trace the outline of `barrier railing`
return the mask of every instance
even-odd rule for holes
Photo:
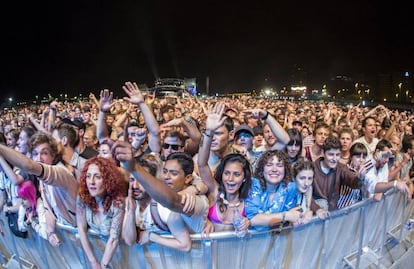
[[[403,195],[391,191],[384,195],[384,199],[377,203],[365,200],[346,208],[333,212],[329,218],[323,221],[316,218],[306,225],[286,228],[281,231],[257,232],[252,229],[246,238],[236,238],[232,232],[220,232],[211,234],[209,239],[204,239],[198,234],[192,235],[193,245],[192,250],[187,253],[152,244],[143,247],[138,245],[130,247],[122,243],[117,250],[111,263],[112,268],[270,268],[365,268],[372,264],[390,267],[403,262],[414,264],[414,255],[404,255],[413,252],[413,234],[405,228],[405,222],[414,214],[414,202],[407,203]],[[64,243],[58,248],[51,247],[48,242],[41,238],[33,231],[27,239],[15,237],[9,230],[6,219],[3,215],[0,219],[0,225],[3,232],[0,243],[0,262],[7,268],[89,268],[77,235],[77,230],[71,227],[59,226],[58,234]],[[95,234],[90,233],[89,237],[93,244],[96,257],[101,257],[106,243]]]

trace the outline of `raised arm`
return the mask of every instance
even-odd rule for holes
[[[198,170],[201,178],[208,188],[209,192],[211,192],[213,196],[217,195],[218,187],[218,183],[214,179],[211,171],[208,165],[208,161],[210,152],[210,148],[213,138],[215,130],[222,126],[226,117],[223,117],[224,112],[225,108],[225,103],[220,102],[215,105],[210,107],[207,113],[208,114],[206,122],[206,130],[203,134],[202,143],[201,141],[197,160]]]
[[[290,138],[287,132],[268,111],[261,109],[250,109],[248,110],[244,110],[245,112],[250,113],[251,113],[253,117],[261,119],[265,121],[265,122],[270,128],[272,132],[275,136],[277,139],[277,143],[270,148],[273,150],[279,149],[277,150],[283,150],[289,142]]]
[[[132,149],[130,144],[126,142],[122,141],[117,141],[113,147],[115,156],[120,162],[122,167],[131,173],[137,179],[152,198],[164,206],[175,212],[182,213],[184,206],[181,202],[181,196],[176,193],[173,189],[169,187],[163,182],[153,176],[149,173],[133,159],[132,154]]]
[[[124,86],[122,87],[125,92],[128,96],[123,99],[129,102],[138,106],[141,111],[145,121],[147,127],[149,131],[148,138],[148,143],[151,151],[156,152],[160,152],[161,148],[160,147],[160,135],[159,137],[160,128],[158,123],[151,109],[146,104],[143,96],[136,83],[126,82]]]
[[[99,111],[97,125],[97,136],[99,141],[101,142],[106,139],[109,138],[109,132],[105,121],[107,112],[108,113],[110,113],[111,108],[116,104],[112,101],[113,97],[113,92],[109,92],[109,90],[105,89],[100,92]]]

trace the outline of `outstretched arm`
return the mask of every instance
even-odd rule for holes
[[[114,146],[114,153],[116,157],[120,162],[122,167],[129,171],[141,184],[154,200],[155,200],[164,206],[175,212],[182,213],[184,205],[181,202],[181,196],[176,193],[173,189],[169,187],[163,182],[157,179],[149,173],[133,159],[131,146],[129,143],[122,141],[117,141]]]
[[[6,145],[0,144],[0,156],[1,156],[11,164],[14,166],[18,167],[23,170],[30,174],[37,175],[35,176],[40,176],[43,170],[41,164],[38,163],[34,161],[17,151],[13,149],[7,147]]]
[[[148,129],[149,130],[148,141],[149,146],[152,152],[160,152],[161,148],[160,147],[160,135],[159,137],[160,128],[158,123],[155,117],[150,108],[146,104],[143,96],[136,83],[126,82],[124,86],[122,87],[125,92],[128,96],[123,99],[129,102],[138,106],[141,111]]]

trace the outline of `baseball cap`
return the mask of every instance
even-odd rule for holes
[[[77,119],[71,120],[69,118],[66,118],[62,119],[62,121],[63,122],[70,125],[78,128],[79,129],[85,130],[85,128],[86,128],[84,123]]]
[[[236,127],[235,132],[235,137],[237,137],[239,133],[243,132],[247,132],[247,133],[251,134],[252,138],[254,136],[254,132],[252,128],[247,125],[243,125],[245,124],[241,125],[240,125]]]

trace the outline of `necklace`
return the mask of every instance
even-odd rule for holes
[[[223,200],[223,203],[227,206],[229,206],[229,208],[235,208],[240,206],[240,199],[237,203],[233,204],[235,203],[230,203],[226,198],[225,200],[224,193],[220,193],[219,197]]]

